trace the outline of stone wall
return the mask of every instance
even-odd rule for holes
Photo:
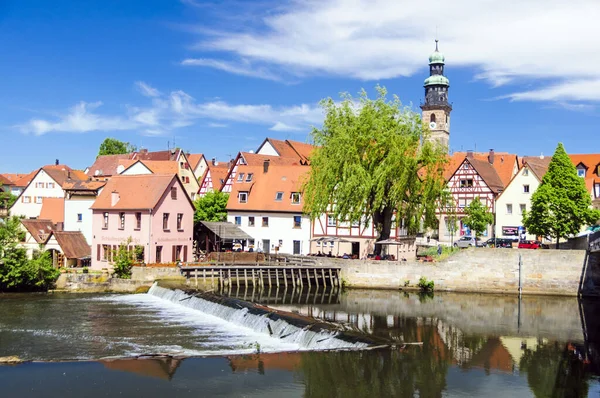
[[[503,293],[518,294],[519,282],[519,259],[520,257],[523,294],[577,295],[581,284],[584,288],[582,293],[588,295],[600,294],[600,277],[599,260],[592,255],[589,262],[585,250],[543,250],[470,248],[460,252],[441,262],[427,263],[413,261],[401,262],[346,260],[323,258],[319,261],[324,265],[338,265],[342,267],[342,277],[349,287],[397,289],[405,286],[405,281],[409,281],[410,286],[416,286],[420,278],[424,277],[435,282],[435,290],[444,291]],[[582,272],[587,269],[587,273]]]

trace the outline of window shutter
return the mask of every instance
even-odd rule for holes
[[[187,257],[188,247],[186,244],[183,248],[183,262],[187,262]]]
[[[99,244],[97,244],[97,260],[100,261],[101,259],[101,245]]]
[[[172,246],[172,262],[176,262],[176,246],[174,246],[176,245]]]

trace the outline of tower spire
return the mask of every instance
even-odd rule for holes
[[[435,47],[436,45],[435,50],[436,52],[440,51],[438,49],[438,43],[439,41],[436,37],[435,42]],[[437,34],[436,35],[437,37]]]

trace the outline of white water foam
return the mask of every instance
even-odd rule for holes
[[[173,290],[160,287],[156,283],[148,290],[148,295],[156,297],[170,303],[219,318],[230,324],[246,329],[248,333],[259,334],[266,337],[270,340],[280,342],[280,344],[291,345],[303,350],[359,349],[369,345],[362,342],[351,342],[338,338],[338,333],[324,330],[318,331],[306,330],[291,324],[282,319],[276,320],[269,319],[266,315],[256,315],[249,312],[247,308],[237,309],[216,303],[197,297],[191,296],[180,290]]]

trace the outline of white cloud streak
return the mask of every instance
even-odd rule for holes
[[[514,100],[543,101],[600,101],[600,90],[580,89],[585,85],[600,86],[596,65],[600,64],[600,51],[596,51],[600,28],[596,18],[600,13],[600,3],[596,0],[504,0],[435,0],[418,2],[410,0],[309,0],[290,2],[286,6],[265,12],[262,16],[262,26],[250,25],[241,29],[215,32],[204,36],[195,48],[226,53],[228,58],[237,57],[252,65],[259,65],[273,73],[283,71],[300,76],[325,74],[371,80],[408,76],[423,72],[427,57],[433,48],[433,39],[438,28],[441,50],[447,55],[448,75],[452,76],[452,68],[468,66],[479,69],[476,78],[486,80],[494,86],[535,82],[541,88],[533,90],[521,90],[508,97]],[[220,60],[212,59],[202,66],[218,67]]]
[[[141,94],[147,97],[157,97],[161,95],[160,91],[155,88],[152,87],[146,83],[142,81],[139,81],[135,82],[136,87]]]
[[[321,125],[323,118],[322,110],[317,104],[311,105],[306,104],[276,107],[268,104],[231,104],[221,100],[198,102],[192,96],[181,90],[177,90],[165,95],[150,96],[150,103],[147,107],[127,106],[124,115],[110,115],[98,113],[101,102],[93,103],[80,102],[52,120],[46,119],[32,119],[25,123],[16,126],[22,133],[38,135],[57,132],[78,133],[102,131],[129,130],[152,136],[168,134],[174,130],[193,125],[203,120],[210,127],[227,127],[226,122],[246,123],[265,126],[274,131],[309,131],[312,125]]]
[[[227,61],[205,58],[197,58],[195,59],[187,59],[181,62],[182,65],[187,66],[198,66],[207,67],[238,75],[249,77],[253,77],[268,80],[277,81],[281,81],[280,77],[272,73],[265,68],[252,66],[249,62],[236,63]]]

